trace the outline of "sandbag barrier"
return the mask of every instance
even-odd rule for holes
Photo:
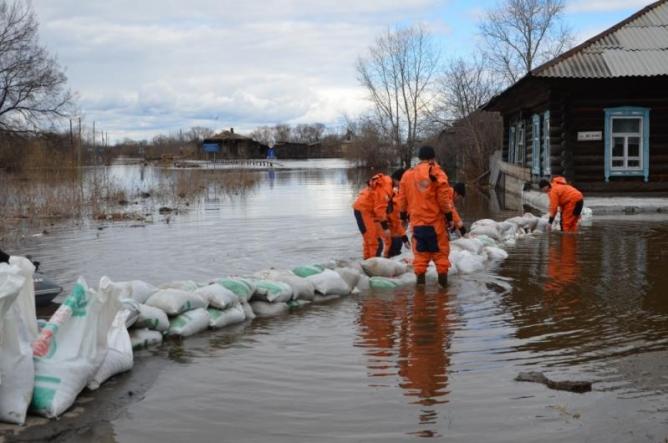
[[[71,293],[47,322],[36,320],[32,277],[35,269],[30,261],[22,257],[11,257],[9,264],[0,263],[0,421],[22,425],[28,412],[51,418],[60,416],[70,407],[84,388],[94,390],[111,377],[132,368],[134,350],[160,345],[166,336],[186,337],[211,329],[216,329],[262,317],[270,317],[371,289],[391,290],[415,284],[416,279],[410,267],[410,253],[390,259],[377,257],[351,264],[307,265],[288,270],[268,270],[244,277],[224,277],[202,284],[187,280],[170,282],[157,287],[141,281],[115,282],[103,276],[97,289],[90,288],[82,278],[77,281]],[[546,232],[548,219],[526,214],[499,222],[487,219],[476,221],[465,238],[450,240],[450,274],[472,274],[488,270],[508,257],[507,247],[514,245],[518,238]]]

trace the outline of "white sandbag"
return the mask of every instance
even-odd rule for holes
[[[312,300],[315,293],[315,289],[310,281],[294,274],[290,271],[269,270],[256,273],[255,275],[262,279],[277,281],[287,283],[292,288],[293,294],[292,299]]]
[[[338,273],[341,277],[347,284],[351,292],[357,285],[359,281],[361,276],[361,272],[356,269],[349,267],[338,267],[333,270]]]
[[[365,291],[369,289],[370,287],[370,278],[366,275],[360,275],[360,278],[357,285],[355,289],[356,289],[360,291]]]
[[[140,303],[145,303],[148,298],[156,292],[158,291],[158,288],[148,283],[138,280],[119,282],[113,282],[107,278],[108,281],[104,283],[108,290],[114,292],[114,296],[120,299],[130,298]]]
[[[257,317],[271,317],[279,315],[289,311],[288,305],[284,302],[280,302],[270,303],[262,301],[254,301],[249,304]]]
[[[508,256],[508,252],[498,247],[490,246],[486,246],[483,252],[487,259],[491,261],[501,261],[505,260]]]
[[[476,236],[471,236],[481,242],[484,246],[491,246],[495,247],[497,246],[497,242],[493,239],[492,238],[485,235],[474,235]]]
[[[193,292],[205,300],[209,306],[217,309],[224,310],[240,303],[240,299],[233,292],[217,283],[215,283],[201,287]]]
[[[129,331],[132,347],[133,351],[134,350],[151,347],[160,345],[163,340],[163,334],[157,331],[144,328],[145,329],[133,329]]]
[[[189,292],[177,289],[161,289],[146,300],[146,305],[155,307],[160,309],[169,315],[176,315],[194,309],[207,307],[207,302],[201,297],[193,292]]]
[[[142,305],[135,300],[131,298],[124,298],[120,299],[121,305],[121,310],[127,312],[126,319],[126,328],[130,328],[136,322],[139,317],[140,313],[140,306]]]
[[[222,278],[216,281],[217,283],[233,292],[242,302],[248,302],[255,291],[255,286],[253,281],[249,279],[235,277],[233,278]]]
[[[130,312],[122,308],[117,314],[113,321],[107,337],[108,350],[102,364],[93,377],[88,383],[87,387],[91,390],[96,390],[103,383],[111,377],[115,375],[132,369],[133,365],[133,350],[132,343],[126,325],[127,318]]]
[[[484,246],[482,242],[476,238],[461,238],[450,242],[451,245],[455,245],[461,249],[469,251],[473,254],[477,255],[481,253]]]
[[[472,227],[470,232],[472,236],[484,235],[493,239],[498,242],[501,238],[498,225],[496,224],[494,225],[481,225],[474,228]]]
[[[294,309],[300,309],[305,307],[311,304],[313,300],[303,300],[299,299],[297,300],[291,300],[287,302],[286,303],[291,310]]]
[[[187,311],[171,319],[167,335],[186,337],[196,334],[207,329],[208,328],[210,319],[209,314],[205,308],[198,308],[196,309]]]
[[[546,218],[540,218],[538,221],[536,226],[533,232],[536,233],[545,233],[549,224],[549,220]]]
[[[370,277],[369,282],[370,288],[383,290],[388,289],[395,289],[411,285],[415,285],[417,278],[413,272],[407,272],[398,277]]]
[[[25,421],[27,410],[32,397],[35,371],[32,354],[31,341],[35,338],[37,331],[37,324],[35,316],[33,274],[35,268],[29,260],[21,257],[10,257],[11,265],[0,263],[0,421],[18,424],[22,425]]]
[[[368,276],[392,277],[400,275],[407,271],[407,267],[406,263],[382,257],[375,257],[368,259],[361,262],[361,266]]]
[[[248,302],[242,301],[240,304],[244,312],[246,320],[252,320],[256,318],[256,315]]]
[[[61,415],[73,404],[77,396],[96,372],[102,363],[107,352],[107,338],[111,324],[120,307],[120,301],[115,297],[106,295],[104,291],[98,291],[88,288],[84,280],[80,278],[75,285],[72,292],[53,315],[33,345],[36,375],[31,410],[38,414],[51,418]]]
[[[158,289],[176,289],[188,292],[193,292],[200,287],[195,281],[189,280],[182,280],[180,281],[174,281],[166,283],[160,285]]]
[[[320,273],[325,269],[323,266],[317,265],[302,265],[304,266],[299,266],[292,269],[292,272],[299,277],[304,278]]]
[[[481,219],[472,223],[471,228],[471,230],[475,228],[486,226],[496,226],[498,222],[494,220],[490,219]]]
[[[207,309],[209,316],[209,327],[215,329],[242,322],[246,319],[243,307],[239,303],[227,309],[223,310],[212,308]]]
[[[326,269],[320,273],[306,277],[314,286],[317,293],[324,295],[348,295],[351,291],[348,285],[338,273],[328,269]]]
[[[169,327],[169,320],[166,313],[160,309],[149,305],[140,305],[139,310],[139,316],[136,321],[134,326],[137,328],[146,328],[162,332],[166,331]]]
[[[251,299],[253,301],[264,301],[270,303],[279,303],[286,302],[292,299],[293,295],[292,287],[286,283],[278,281],[264,280],[258,280],[254,282],[255,284],[255,292]]]
[[[484,270],[484,257],[472,254],[468,251],[463,250],[450,254],[450,259],[454,272],[462,274],[470,274]]]

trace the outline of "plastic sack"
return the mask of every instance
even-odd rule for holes
[[[222,310],[224,310],[235,305],[239,304],[240,300],[233,292],[217,283],[214,283],[197,289],[194,293],[200,296],[207,302],[209,306]]]
[[[470,274],[484,270],[484,257],[476,255],[464,250],[465,251],[455,251],[451,252],[449,259],[452,265],[451,271],[456,273],[465,274]]]
[[[473,254],[477,255],[481,253],[484,245],[481,241],[476,238],[460,238],[450,242],[450,245],[454,245],[458,247],[463,250],[467,250]]]
[[[407,264],[394,260],[382,257],[374,257],[363,261],[362,260],[361,265],[365,273],[370,276],[394,277],[402,274],[407,271]]]
[[[10,257],[10,265],[0,262],[0,421],[18,424],[24,423],[33,392],[34,376],[34,367],[31,344],[37,333],[37,324],[35,316],[33,274],[35,269],[30,261],[22,257]]]
[[[88,383],[87,387],[91,390],[98,389],[100,385],[114,375],[130,370],[133,366],[133,348],[130,336],[125,325],[130,312],[126,310],[121,309],[117,314],[113,321],[107,337],[108,350],[102,364],[93,377]]]
[[[49,418],[59,416],[72,405],[78,395],[97,371],[104,360],[108,348],[107,339],[110,327],[120,307],[120,302],[116,297],[108,296],[102,291],[96,291],[89,288],[81,277],[75,285],[72,292],[54,314],[33,343],[33,351],[35,359],[35,386],[32,399],[31,410],[38,414]]]
[[[356,269],[348,267],[340,267],[333,270],[338,273],[341,277],[347,284],[351,292],[357,285],[360,279],[361,275],[360,271]]]
[[[169,320],[165,312],[158,308],[146,305],[140,305],[139,310],[139,316],[134,325],[137,328],[146,328],[162,332],[167,330],[169,327]]]
[[[170,321],[170,326],[166,335],[186,337],[196,334],[207,329],[209,325],[209,315],[206,309],[202,308],[199,308],[182,313]]]
[[[295,267],[292,271],[297,276],[304,278],[323,272],[325,268],[319,265],[306,265],[302,266]]]
[[[255,286],[253,281],[249,279],[239,278],[222,278],[217,281],[217,283],[233,292],[242,302],[248,302],[255,291]]]
[[[289,311],[287,303],[283,302],[279,302],[271,303],[260,301],[254,301],[249,304],[257,317],[271,317],[279,315]]]
[[[315,293],[315,289],[310,281],[294,274],[290,271],[269,270],[256,273],[259,278],[263,279],[276,281],[286,283],[291,287],[293,292],[292,299],[312,300]]]
[[[213,308],[209,308],[207,311],[209,315],[209,327],[215,329],[242,322],[246,319],[243,307],[239,304],[224,310],[221,310]]]
[[[258,280],[254,283],[256,288],[255,293],[251,299],[253,301],[265,301],[271,303],[280,302],[286,302],[292,299],[293,295],[292,287],[286,283],[268,280]]]
[[[163,337],[162,333],[153,330],[145,329],[133,329],[129,331],[131,341],[132,349],[134,350],[156,346],[160,345],[163,341]]]
[[[416,282],[416,277],[414,273],[410,272],[406,272],[400,276],[392,278],[384,277],[371,277],[369,280],[369,287],[376,289],[394,289],[410,285],[414,285]]]
[[[244,311],[245,316],[246,320],[252,320],[256,318],[256,315],[248,302],[241,302],[240,306],[241,306]]]
[[[119,282],[113,282],[107,278],[108,281],[104,284],[107,286],[107,290],[114,292],[114,296],[120,299],[130,298],[142,304],[153,294],[158,291],[158,288],[148,283],[138,280]]]
[[[140,308],[141,304],[131,298],[120,299],[121,305],[121,310],[127,312],[125,323],[126,328],[130,328],[136,322],[139,317],[140,313]]]
[[[498,247],[490,246],[486,246],[484,249],[484,253],[488,260],[495,261],[501,261],[505,260],[508,256],[508,252]]]
[[[351,290],[346,282],[337,272],[327,269],[319,273],[310,276],[306,278],[314,285],[316,292],[322,295],[348,295],[351,291]]]
[[[183,280],[179,281],[174,281],[166,283],[160,285],[158,289],[176,289],[188,292],[192,292],[199,288],[199,285],[195,282],[191,280]]]
[[[160,309],[169,315],[177,315],[190,310],[207,307],[207,302],[201,297],[195,293],[177,289],[161,289],[150,297],[146,302],[146,305],[155,307]]]
[[[501,241],[501,236],[497,224],[492,225],[491,224],[487,225],[479,225],[471,228],[470,232],[471,236],[477,236],[484,235],[496,241]]]

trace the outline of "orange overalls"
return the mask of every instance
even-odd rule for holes
[[[452,201],[453,191],[443,170],[433,161],[425,160],[404,173],[400,185],[399,198],[398,196],[400,210],[408,212],[413,233],[414,271],[417,275],[424,274],[430,261],[434,261],[439,274],[447,274],[450,265],[449,258],[449,248],[448,227],[446,223],[446,213],[451,217],[453,205]]]
[[[373,176],[369,181],[367,187],[362,190],[353,204],[354,213],[359,229],[363,236],[363,258],[366,259],[381,255],[383,249],[380,237],[384,234],[381,224],[388,225],[387,214],[387,207],[392,195],[392,178],[382,173]]]
[[[546,293],[556,294],[560,294],[570,285],[576,281],[579,273],[577,259],[577,247],[576,240],[577,236],[561,236],[560,248],[557,248],[555,244],[550,244],[547,268],[547,280],[544,287]]]
[[[403,242],[402,238],[407,234],[400,218],[400,211],[398,205],[398,189],[395,188],[391,199],[387,209],[387,215],[389,226],[390,235],[383,235],[384,249],[384,256],[389,258],[400,254]]]
[[[582,193],[572,186],[567,184],[566,180],[562,177],[554,177],[551,182],[551,188],[548,194],[550,203],[549,206],[549,218],[553,220],[557,213],[558,209],[561,209],[561,226],[563,232],[577,232],[577,223],[580,217],[583,205],[583,197]]]

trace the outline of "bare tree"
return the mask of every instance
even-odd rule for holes
[[[312,124],[299,124],[292,129],[292,141],[302,143],[314,143],[320,141],[325,130],[325,125],[321,123],[316,123]]]
[[[202,127],[196,126],[198,127],[193,127],[187,132],[186,136],[189,142],[197,144],[201,143],[205,139],[213,135],[214,131],[210,128]]]
[[[446,128],[442,133],[439,142],[447,151],[447,155],[456,158],[456,167],[461,170],[461,176],[471,179],[479,176],[487,170],[488,158],[500,144],[502,127],[499,116],[478,110],[498,91],[499,86],[494,77],[486,68],[484,63],[480,58],[469,61],[460,58],[452,61],[442,77],[438,78],[439,92],[438,112],[436,116]]]
[[[249,135],[252,139],[267,146],[273,146],[276,140],[275,141],[274,129],[268,126],[261,126],[252,131]]]
[[[504,0],[494,9],[487,11],[479,27],[485,42],[485,54],[498,73],[502,75],[508,84],[514,83],[537,66],[561,53],[573,44],[573,35],[562,19],[565,4],[564,0]]]
[[[368,91],[370,99],[374,105],[379,127],[385,132],[400,154],[400,159],[403,166],[409,166],[415,148],[421,121],[428,113],[428,92],[438,61],[438,56],[433,47],[430,34],[419,25],[403,29],[389,30],[377,39],[375,45],[370,48],[367,57],[358,59],[357,66],[358,78],[360,82]]]
[[[64,117],[73,98],[66,88],[66,77],[56,61],[38,41],[38,24],[33,11],[29,5],[20,0],[11,2],[0,0],[0,130],[7,132],[27,132],[36,130],[60,117]]]
[[[287,124],[281,123],[276,125],[273,129],[275,142],[286,142],[291,140],[291,127]]]

